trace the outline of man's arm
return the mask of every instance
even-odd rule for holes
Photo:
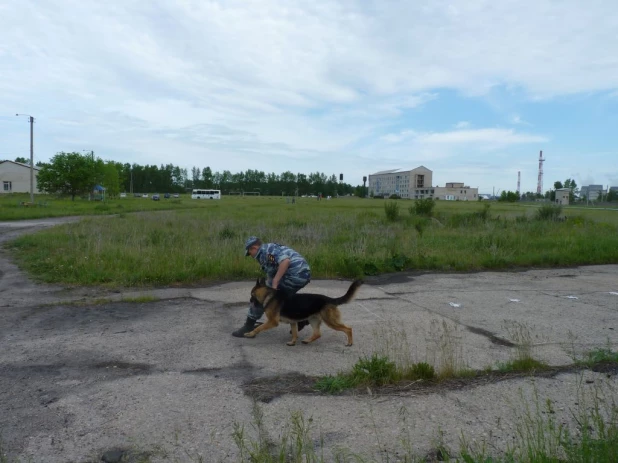
[[[279,266],[277,272],[272,281],[272,288],[277,289],[279,283],[281,279],[284,275],[289,267],[290,263],[290,259],[288,258],[283,260],[279,263]]]

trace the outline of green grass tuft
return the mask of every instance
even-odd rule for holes
[[[530,372],[548,369],[549,367],[547,364],[533,358],[521,358],[498,364],[498,371],[503,372]]]
[[[586,353],[583,359],[578,362],[585,365],[592,366],[597,364],[608,363],[618,363],[618,352],[614,352],[608,348],[598,348]]]

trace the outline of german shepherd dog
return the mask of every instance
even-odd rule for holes
[[[246,337],[252,338],[261,332],[278,326],[280,322],[289,323],[291,327],[292,340],[287,342],[287,346],[294,346],[298,338],[298,322],[308,320],[312,327],[313,332],[308,338],[303,340],[303,344],[311,343],[321,337],[320,326],[322,322],[334,330],[344,332],[347,338],[346,346],[351,346],[353,342],[352,329],[341,322],[341,314],[338,306],[350,302],[354,297],[359,287],[363,284],[363,280],[355,280],[351,285],[344,296],[337,298],[333,298],[319,294],[302,293],[287,297],[281,292],[266,286],[264,278],[259,278],[251,291],[251,302],[261,304],[264,308],[267,321],[250,332],[245,334]]]

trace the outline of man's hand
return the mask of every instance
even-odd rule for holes
[[[277,272],[273,279],[272,284],[272,288],[274,289],[278,289],[278,286],[281,279],[284,275],[289,267],[290,263],[290,259],[286,259],[282,261],[281,261],[278,268]]]

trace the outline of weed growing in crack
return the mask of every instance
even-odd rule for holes
[[[430,380],[435,379],[435,372],[432,366],[424,362],[413,364],[404,369],[400,368],[387,357],[374,354],[370,357],[366,357],[359,359],[350,372],[343,372],[333,376],[328,376],[320,378],[314,385],[315,389],[321,392],[335,394],[347,389],[351,389],[361,387],[378,387],[390,384],[395,384],[403,380]]]
[[[372,330],[374,345],[374,351],[379,355],[390,359],[401,369],[407,369],[414,363],[413,350],[409,342],[407,332],[399,321],[388,322],[376,324]]]
[[[314,421],[312,417],[306,418],[301,411],[292,412],[289,420],[284,425],[278,439],[270,439],[265,426],[263,412],[257,403],[254,403],[252,414],[253,416],[251,426],[254,432],[250,435],[243,424],[234,423],[233,439],[239,451],[239,462],[266,463],[321,463],[326,461],[323,454],[324,441],[322,437],[314,440]]]
[[[434,359],[433,363],[437,369],[437,377],[440,379],[445,379],[457,376],[461,371],[465,370],[463,351],[461,340],[461,336],[456,325],[446,320],[432,320],[430,327],[430,335],[429,344],[433,343],[435,347],[433,354]]]
[[[515,345],[515,355],[509,362],[498,364],[498,370],[502,372],[517,371],[531,371],[548,368],[547,364],[533,358],[532,353],[532,349],[533,345],[531,332],[528,326],[522,323],[515,321],[506,321],[503,327],[507,332],[510,338]]]
[[[604,348],[598,348],[586,353],[583,363],[591,366],[596,364],[605,363],[618,363],[618,352],[614,352],[608,347]]]

